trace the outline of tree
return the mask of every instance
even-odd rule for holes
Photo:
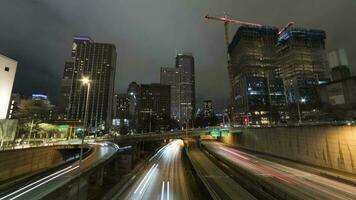
[[[24,137],[29,137],[29,135],[31,131],[31,135],[36,134],[40,129],[39,125],[40,123],[45,121],[48,117],[49,111],[49,105],[42,101],[30,100],[22,100],[19,105],[18,108],[18,112],[17,110],[14,114],[14,118],[18,119],[19,123],[18,124],[18,130],[17,137],[21,137],[23,141]]]

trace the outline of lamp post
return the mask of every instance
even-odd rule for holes
[[[81,165],[83,154],[83,148],[85,136],[85,133],[88,129],[87,120],[88,122],[88,111],[89,101],[90,85],[90,81],[89,77],[82,77],[81,81],[83,85],[87,85],[87,89],[86,102],[85,106],[84,121],[84,131],[82,136],[81,145],[80,153],[79,168]]]
[[[305,103],[306,102],[306,98],[301,98],[301,99],[297,101],[298,114],[299,118],[299,123],[300,125],[302,121],[302,117],[301,114],[302,116],[300,105],[300,103]]]

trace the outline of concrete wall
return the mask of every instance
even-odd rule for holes
[[[3,145],[7,145],[8,143],[12,143],[15,137],[17,128],[18,120],[11,119],[7,120],[0,119],[0,150]]]
[[[77,148],[60,146],[55,147],[51,146],[52,147],[43,147],[23,149],[14,150],[0,151],[0,184],[5,182],[13,178],[31,174],[56,166],[63,163],[67,160],[72,159],[75,154],[79,151]]]
[[[243,128],[241,133],[233,133],[228,136],[220,139],[223,142],[239,146],[251,150],[265,153],[285,158],[318,166],[330,168],[356,174],[356,126],[309,126],[307,127],[259,128]]]

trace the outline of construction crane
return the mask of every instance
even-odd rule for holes
[[[262,25],[260,24],[255,23],[247,22],[242,21],[230,18],[227,15],[220,17],[206,15],[205,18],[211,20],[221,21],[224,22],[225,35],[225,39],[226,47],[228,48],[229,43],[228,28],[229,23],[234,23],[234,24],[250,26],[258,27],[262,27]],[[295,22],[289,22],[287,25],[280,29],[279,28],[278,35],[279,35],[284,32],[287,28],[291,27],[294,23]]]
[[[228,26],[231,23],[244,26],[261,27],[263,26],[260,24],[242,21],[231,18],[230,18],[226,15],[219,17],[206,15],[205,17],[206,19],[220,21],[224,23],[224,27],[225,41],[227,57],[227,65],[229,72],[230,85],[231,84],[233,83],[232,82],[233,78],[231,73],[230,72],[231,67],[230,58],[228,51],[229,42],[229,38],[228,31],[229,33]],[[289,22],[289,23],[278,31],[278,35],[282,34],[283,32],[294,24],[294,22]],[[230,92],[231,102],[233,102],[233,97],[232,93],[233,93],[232,89],[232,85],[231,85],[230,86]]]

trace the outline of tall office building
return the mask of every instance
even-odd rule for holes
[[[116,94],[114,95],[113,108],[113,116],[112,125],[116,126],[120,126],[124,125],[125,126],[129,126],[129,120],[130,100],[130,95],[129,95],[125,93],[120,93],[122,94]]]
[[[184,54],[178,54],[176,57],[176,68],[179,69],[180,76],[179,85],[179,114],[178,119],[179,119],[181,123],[190,123],[190,122],[193,118],[193,116],[195,112],[195,73],[194,58],[192,54],[186,53]]]
[[[313,109],[319,104],[319,102],[316,90],[316,85],[329,81],[329,75],[327,67],[328,66],[325,49],[325,43],[326,35],[324,31],[320,30],[311,30],[299,28],[290,28],[283,32],[278,38],[277,50],[278,64],[281,70],[281,74],[284,80],[288,104],[292,105],[294,104],[298,104],[301,99],[305,99],[306,103],[304,106],[304,110]]]
[[[67,120],[68,119],[70,94],[73,80],[74,65],[74,61],[73,60],[69,60],[65,62],[64,69],[63,77],[61,81],[60,95],[59,102],[58,110],[59,112],[59,119],[63,120]]]
[[[212,100],[205,100],[203,104],[204,106],[204,117],[206,118],[210,118],[212,117],[214,113],[213,109]]]
[[[17,66],[17,61],[14,60],[0,54],[0,119],[6,119],[8,112],[9,105],[13,87]]]
[[[280,71],[276,63],[276,49],[278,29],[273,27],[261,27],[241,26],[237,31],[232,41],[229,46],[230,63],[229,70],[231,81],[234,109],[233,118],[238,121],[246,124],[250,123],[257,124],[261,124],[270,123],[271,117],[271,111],[276,111],[282,114],[285,110],[285,100],[283,82],[280,76]]]
[[[179,108],[180,104],[180,72],[179,68],[162,67],[160,73],[160,83],[163,85],[169,85],[171,88],[171,112],[170,116],[172,119],[179,120],[180,112]]]
[[[170,86],[166,85],[156,84],[143,84],[140,86],[139,101],[138,109],[139,121],[138,125],[141,131],[146,132],[164,128],[167,124],[166,123],[170,116],[170,99],[171,95],[170,90]],[[158,124],[153,123],[158,121]]]
[[[95,43],[90,37],[75,37],[73,41],[72,54],[72,59],[66,62],[64,72],[61,93],[62,110],[67,120],[83,122],[84,118],[87,92],[87,86],[83,85],[80,80],[84,77],[88,77],[90,80],[90,86],[88,108],[88,121],[83,123],[90,127],[90,129],[95,130],[103,129],[111,123],[112,113],[112,108],[115,72],[116,68],[116,59],[117,55],[115,46],[113,44]]]

